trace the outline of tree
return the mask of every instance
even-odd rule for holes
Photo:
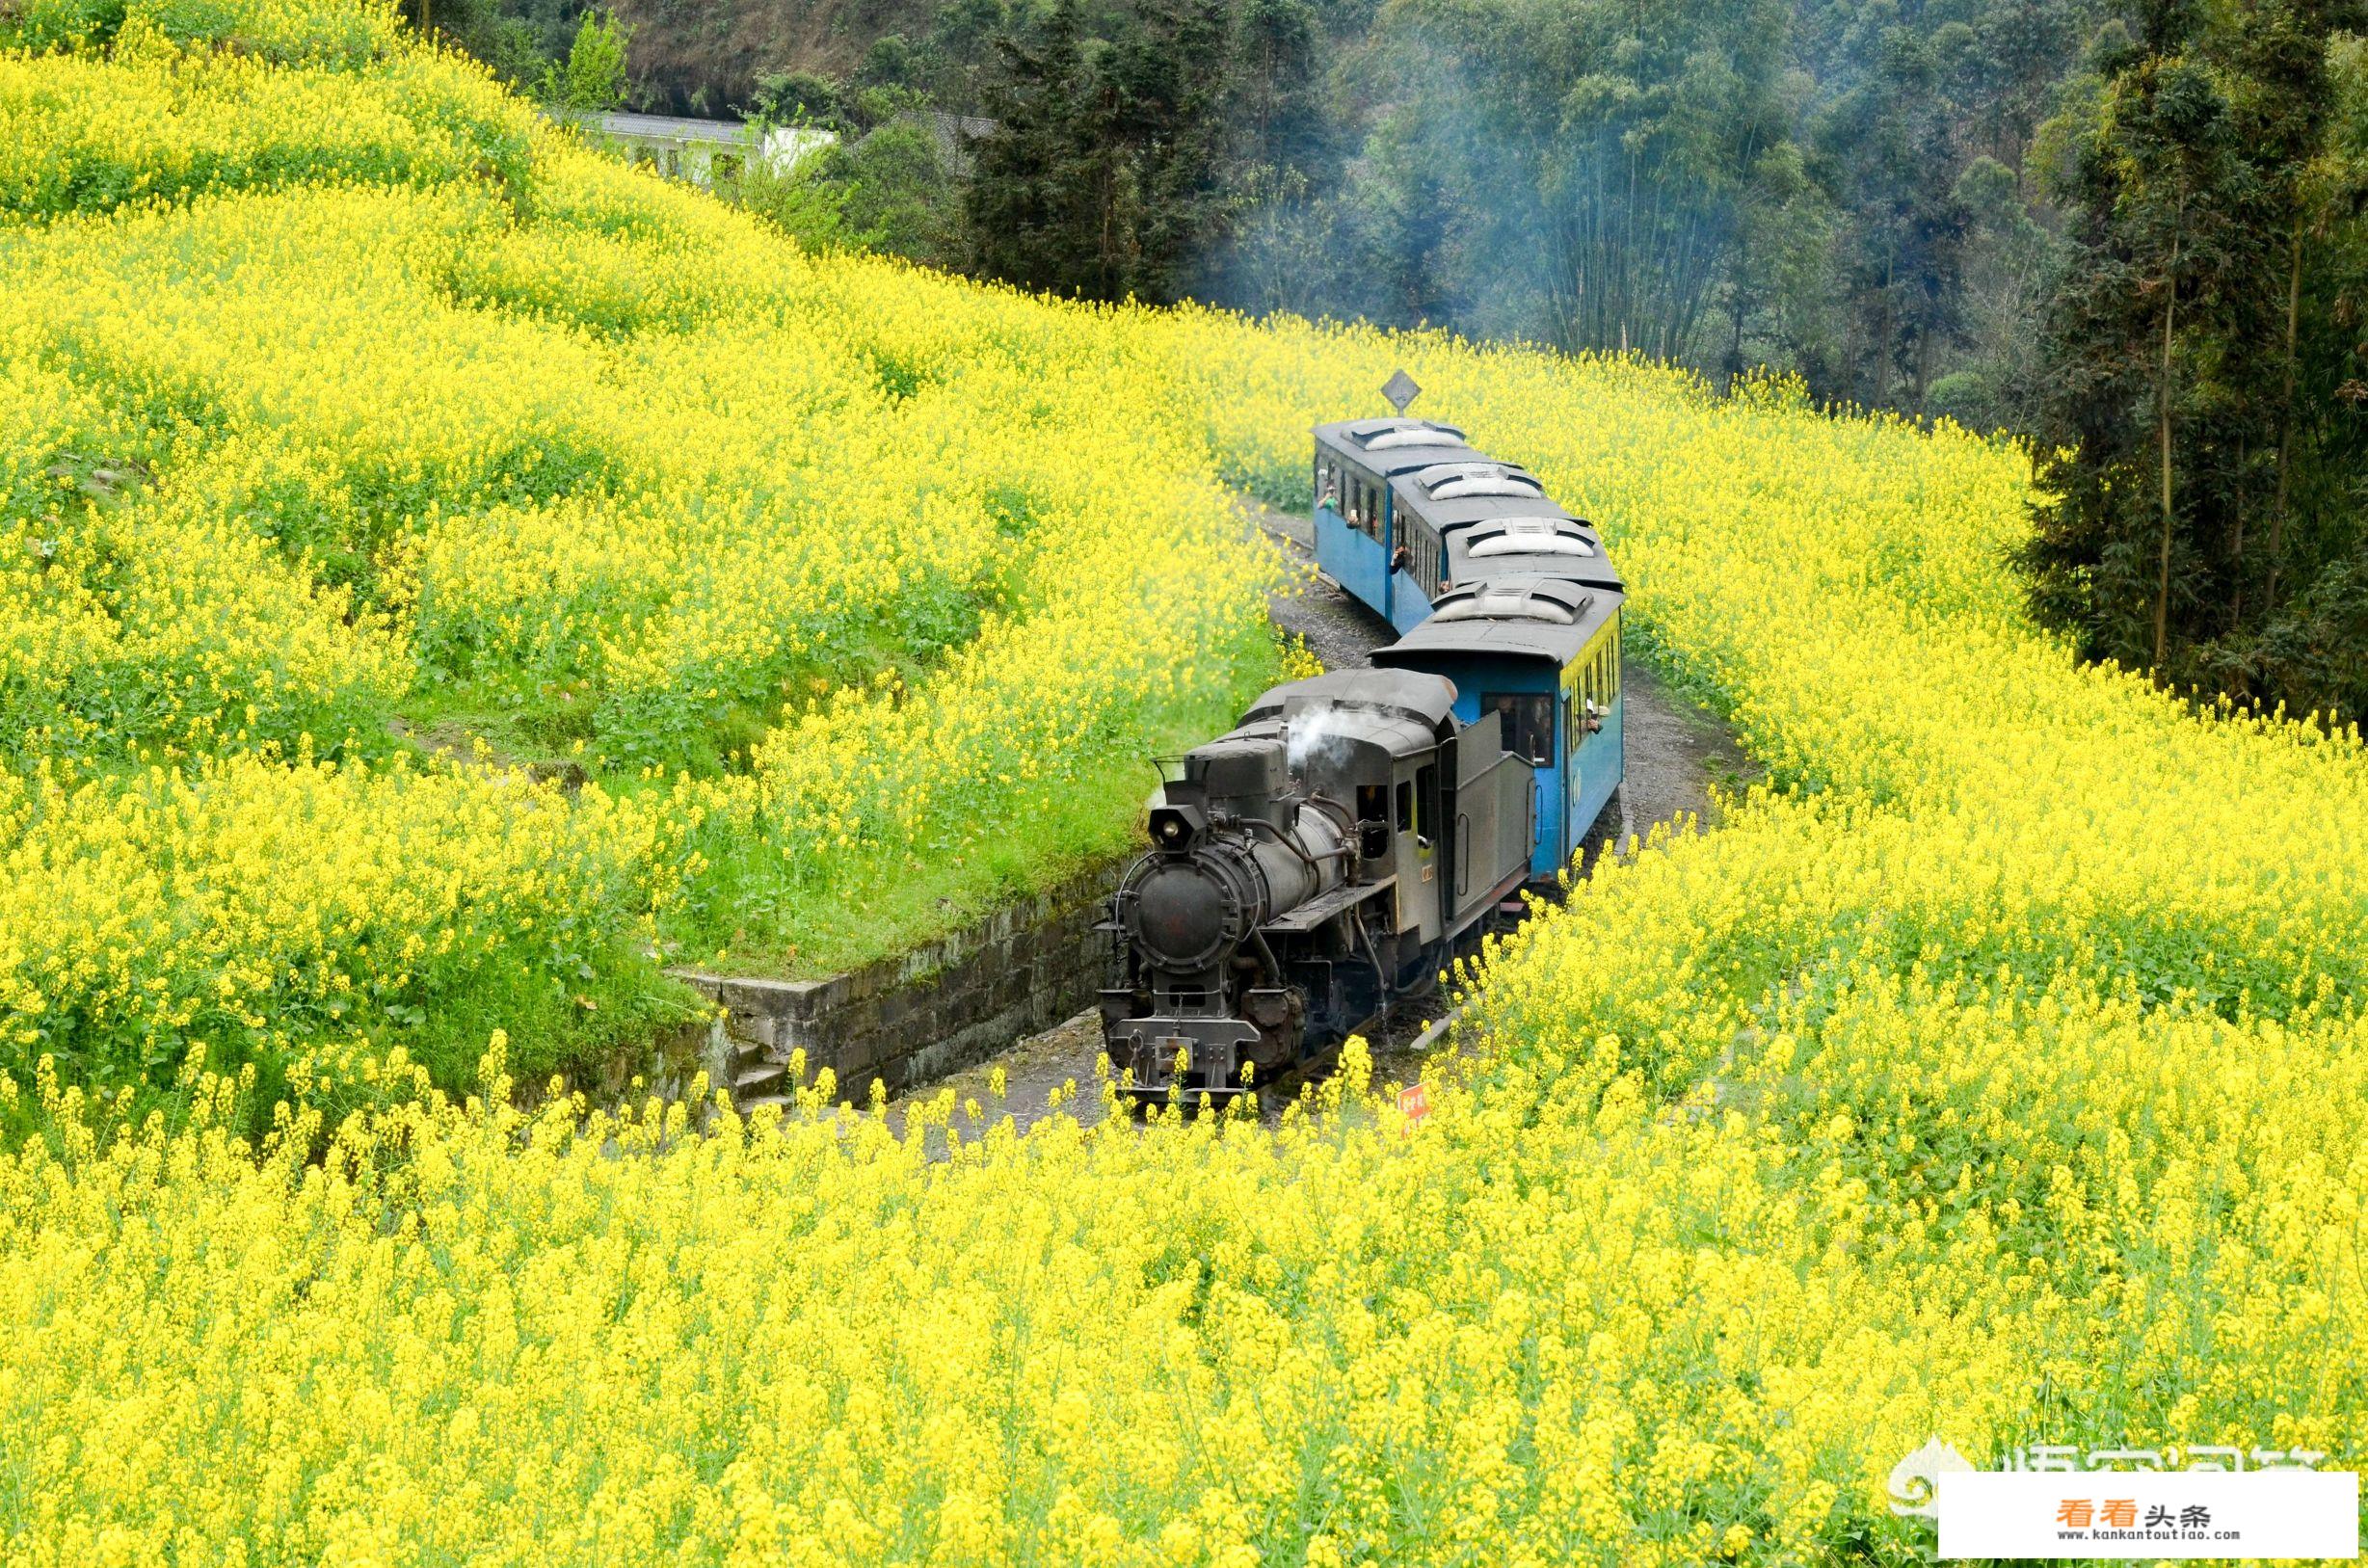
[[[1007,33],[998,41],[1003,68],[985,100],[995,127],[972,146],[974,166],[965,203],[978,270],[1025,286],[1099,299],[1172,300],[1194,251],[1222,235],[1231,200],[1222,99],[1228,39],[1224,0],[1198,0],[1141,18],[1127,18],[1109,40],[1087,39],[1076,0],[1059,0],[1029,37]]]
[[[2338,99],[2328,42],[2361,19],[2355,0],[2256,0],[2222,13],[2189,0],[2146,0],[2131,17],[2128,44],[2101,63],[2107,82],[2077,155],[2071,259],[2050,303],[2042,353],[2041,491],[2027,564],[2039,616],[2073,632],[2082,652],[2151,670],[2162,683],[2205,684],[2242,698],[2280,697],[2325,708],[2353,703],[2368,649],[2329,650],[2327,635],[2357,615],[2358,496],[2350,488],[2362,432],[2340,396],[2339,372],[2358,359],[2340,315],[2339,247],[2313,238],[2358,227],[2359,177],[2331,174],[2329,135]],[[2292,615],[2279,602],[2299,571],[2317,591]]]
[[[960,260],[960,198],[934,136],[922,121],[907,116],[879,125],[850,145],[832,149],[826,156],[827,174],[848,187],[843,218],[868,248],[925,262],[950,264]]]
[[[1111,284],[1108,220],[1118,203],[1110,148],[1097,145],[1096,127],[1107,120],[1084,54],[1083,30],[1077,0],[1058,0],[1031,40],[1008,33],[997,38],[1001,72],[984,98],[995,127],[972,146],[973,172],[965,201],[977,271],[1027,287],[1065,293],[1101,293]]]
[[[1954,23],[1929,36],[1903,25],[1885,28],[1877,39],[1875,66],[1824,112],[1814,133],[1831,199],[1848,215],[1837,249],[1838,281],[1848,305],[1849,328],[1836,387],[1864,405],[1922,408],[1927,389],[1962,333],[1963,267],[1972,219],[1952,179],[1937,176],[1956,162],[1956,128],[1944,79],[1974,40],[1970,29]]]
[[[588,9],[582,15],[564,65],[555,64],[545,66],[540,93],[546,105],[566,115],[580,117],[594,116],[614,109],[624,102],[629,86],[626,63],[627,33],[610,14]]]
[[[1708,326],[1764,153],[1790,138],[1789,111],[1778,90],[1788,9],[1772,0],[1685,0],[1649,10],[1600,0],[1408,0],[1397,13],[1396,53],[1415,106],[1422,159],[1450,197],[1448,264],[1481,331],[1538,337],[1564,349],[1636,349],[1653,356],[1701,360],[1714,339]]]

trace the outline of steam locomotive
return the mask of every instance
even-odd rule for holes
[[[1131,867],[1109,902],[1113,973],[1100,996],[1106,1049],[1140,1099],[1226,1097],[1312,1062],[1399,997],[1422,993],[1524,883],[1553,879],[1616,789],[1621,766],[1618,624],[1624,593],[1590,524],[1553,506],[1533,477],[1474,452],[1453,428],[1402,418],[1323,426],[1317,429],[1317,559],[1344,589],[1406,632],[1366,670],[1337,672],[1275,687],[1257,700],[1237,728],[1184,756],[1148,806],[1149,851]]]

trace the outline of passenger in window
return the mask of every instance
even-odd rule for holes
[[[1401,544],[1396,549],[1393,555],[1391,565],[1393,572],[1409,571],[1412,567],[1412,553],[1408,546]]]

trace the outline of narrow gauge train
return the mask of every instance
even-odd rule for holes
[[[1315,431],[1317,561],[1337,582],[1403,633],[1364,671],[1342,671],[1276,687],[1258,699],[1236,729],[1183,757],[1149,804],[1150,851],[1128,871],[1110,904],[1115,970],[1101,996],[1105,1046],[1139,1098],[1228,1096],[1317,1058],[1398,997],[1422,993],[1524,883],[1551,880],[1568,862],[1621,781],[1620,584],[1591,525],[1553,505],[1534,476],[1477,453],[1454,428],[1400,417],[1329,424]]]

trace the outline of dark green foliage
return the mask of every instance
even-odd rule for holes
[[[781,124],[811,125],[839,133],[851,128],[851,93],[832,79],[810,72],[798,71],[759,78],[751,110],[751,117]]]
[[[995,125],[971,147],[973,165],[965,202],[977,270],[1032,288],[1103,299],[1176,297],[1190,253],[1222,220],[1230,199],[1222,63],[1229,45],[1225,0],[1200,0],[1129,18],[1107,39],[1088,38],[1077,0],[1058,0],[1041,25],[998,40],[1004,69],[983,105]]]
[[[847,190],[842,218],[866,247],[921,261],[936,261],[955,252],[962,243],[961,195],[938,140],[926,122],[909,116],[885,122],[854,142],[832,150],[826,166],[828,176],[842,182]]]
[[[587,0],[403,0],[401,11],[408,21],[484,60],[510,83],[531,92],[541,83],[546,70],[567,61],[588,7]]]
[[[2008,423],[2025,407],[2033,321],[2058,244],[2040,168],[2064,146],[2050,130],[2088,83],[2081,57],[2108,0],[1685,0],[1645,11],[1602,0],[871,0],[865,5],[624,0],[619,13],[634,28],[636,100],[653,107],[810,123],[839,132],[852,157],[812,172],[850,199],[834,243],[877,243],[905,255],[1066,293],[1211,301],[1665,355],[1727,379],[1764,364],[1800,373],[1816,395]],[[514,9],[555,0],[453,0]]]
[[[2028,556],[2039,616],[2072,633],[2084,654],[2153,670],[2161,680],[2355,718],[2368,711],[2368,534],[2360,527],[2358,479],[2368,430],[2358,407],[2363,255],[2358,214],[2368,199],[2368,163],[2359,156],[2364,99],[2355,40],[2329,51],[2329,39],[2368,18],[2356,0],[2255,0],[2223,16],[2183,0],[2149,0],[2130,16],[2126,42],[2098,62],[2105,85],[2080,141],[2071,190],[2074,252],[2048,310],[2038,406],[2045,502]]]

